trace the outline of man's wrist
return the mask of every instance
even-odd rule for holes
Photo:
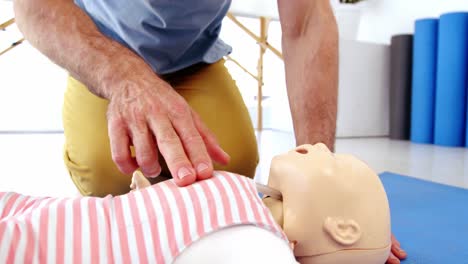
[[[141,86],[147,82],[158,78],[149,65],[146,64],[143,59],[142,59],[128,50],[124,50],[123,54],[119,54],[113,57],[107,65],[102,65],[102,76],[98,81],[98,89],[99,96],[110,100],[115,93],[126,87],[130,87],[135,86],[135,88]]]

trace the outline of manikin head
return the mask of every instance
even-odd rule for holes
[[[269,186],[280,191],[283,197],[282,208],[282,216],[279,220],[290,241],[297,241],[294,252],[300,263],[305,264],[339,263],[384,264],[390,252],[391,241],[390,216],[387,196],[379,178],[367,165],[350,155],[334,154],[323,144],[315,145],[302,145],[293,150],[281,155],[276,156],[272,161],[269,180]],[[274,215],[276,210],[271,210]]]

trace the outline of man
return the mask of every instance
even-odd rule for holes
[[[63,120],[66,141],[64,154],[67,167],[74,182],[82,194],[99,196],[129,192],[130,173],[139,168],[148,177],[164,178],[171,175],[179,186],[186,186],[197,180],[210,177],[214,169],[227,170],[253,178],[258,159],[255,137],[248,113],[236,86],[223,64],[223,58],[231,49],[218,38],[222,20],[229,8],[230,0],[137,0],[133,1],[53,0],[16,0],[14,6],[18,26],[30,43],[57,64],[69,71],[70,77],[64,101]],[[337,104],[338,47],[337,26],[328,0],[278,0],[287,86],[297,144],[324,142],[332,150],[335,137]]]

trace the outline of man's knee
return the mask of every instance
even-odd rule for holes
[[[65,150],[64,158],[66,166],[75,185],[81,194],[87,196],[96,196],[103,197],[110,194],[113,195],[118,195],[127,193],[130,189],[131,178],[129,175],[125,175],[120,172],[112,161],[109,154],[109,158],[104,158],[105,155],[96,153],[80,153],[80,161],[71,159]]]
[[[215,166],[215,170],[223,170],[235,173],[252,178],[255,176],[256,169],[259,162],[258,148],[256,144],[248,144],[246,145],[238,144],[237,147],[231,147],[231,149],[227,151],[231,158],[229,164],[226,166]]]

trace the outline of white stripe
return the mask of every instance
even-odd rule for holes
[[[57,204],[64,199],[57,199],[49,205],[47,209],[48,211],[48,219],[46,219],[47,223],[47,234],[48,240],[47,249],[47,262],[52,264],[57,262],[55,258],[56,258],[56,253],[57,249],[61,247],[57,247],[56,235],[57,227]]]
[[[67,200],[65,205],[64,226],[64,233],[65,231],[63,245],[64,255],[64,263],[73,263],[73,261],[74,255],[73,257],[74,241],[73,233],[74,221],[73,204],[75,200],[76,199],[71,199]]]
[[[119,235],[120,230],[118,225],[117,224],[117,218],[116,214],[115,205],[113,205],[109,208],[112,208],[110,212],[110,228],[109,232],[111,233],[113,259],[115,263],[122,263],[122,253],[120,245],[120,233]],[[113,200],[110,202],[114,203],[117,201]],[[120,197],[119,197],[115,199],[120,199]]]
[[[163,208],[155,190],[152,188],[148,189],[148,194],[152,203],[155,212],[156,222],[159,234],[160,241],[155,241],[155,243],[159,243],[161,247],[162,252],[164,261],[164,263],[171,263],[172,258],[168,241],[167,229],[164,218],[165,212],[161,209]]]
[[[125,196],[121,196],[122,212],[123,212],[124,220],[127,236],[127,241],[124,241],[128,246],[131,259],[132,263],[138,263],[140,262],[138,252],[136,245],[137,245],[135,232],[135,228],[132,217],[132,212],[129,205],[128,196],[124,195]]]
[[[237,201],[236,196],[240,194],[234,194],[234,192],[231,186],[225,178],[226,177],[219,177],[219,179],[221,183],[224,187],[226,191],[226,196],[231,208],[231,212],[234,224],[235,223],[239,223],[240,221],[240,205],[237,204]],[[231,177],[230,174],[229,177]]]
[[[234,182],[237,187],[238,188],[240,193],[239,194],[242,200],[245,207],[246,211],[247,220],[250,222],[255,222],[255,219],[253,209],[250,204],[250,198],[249,200],[250,195],[248,191],[248,190],[245,189],[241,182],[241,179],[238,177],[233,177]]]
[[[135,201],[138,211],[138,220],[139,218],[143,234],[143,237],[147,254],[147,258],[149,263],[156,263],[156,257],[154,248],[154,245],[151,234],[152,228],[151,228],[157,220],[155,219],[149,219],[142,194],[138,191],[139,192],[134,192]],[[140,261],[143,262],[143,260]]]
[[[107,217],[105,213],[106,210],[103,205],[104,201],[104,199],[95,199],[96,209],[97,224],[97,228],[99,243],[99,264],[108,263],[109,256],[107,256],[108,251],[107,250],[107,239],[106,232],[108,232],[108,228],[106,226],[106,217]]]
[[[22,195],[18,197],[15,201],[13,205],[8,213],[7,217],[13,216],[15,211],[19,204],[20,203],[24,200],[27,199],[25,198],[27,197]]]
[[[182,230],[181,216],[178,209],[175,198],[168,186],[165,184],[161,184],[161,189],[165,196],[167,200],[170,211],[171,212],[165,212],[171,214],[173,220],[174,232],[176,243],[178,250],[180,250],[184,248],[184,243],[183,239]]]
[[[90,263],[91,261],[91,253],[90,244],[89,242],[91,238],[90,231],[89,206],[89,201],[90,197],[82,197],[79,202],[80,206],[79,209],[81,212],[81,227],[80,225],[81,231],[81,252],[82,262],[85,263]]]
[[[254,187],[252,188],[248,188],[247,191],[249,191],[250,199],[252,199],[252,200],[255,205],[256,209],[259,214],[261,219],[260,221],[262,221],[259,223],[263,223],[267,229],[271,230],[271,226],[269,225],[264,213],[263,208],[259,203],[258,199],[260,199],[257,192],[254,181],[252,179],[248,178],[243,178],[244,182],[246,182],[247,186]],[[254,191],[254,193],[252,193],[251,189],[255,190]],[[258,222],[259,220],[255,221]],[[253,208],[254,209],[255,211],[255,208]]]
[[[215,213],[218,219],[218,226],[220,227],[224,227],[226,226],[225,215],[224,209],[222,201],[221,196],[222,195],[219,190],[212,181],[208,180],[209,181],[205,181],[213,196],[214,201],[216,210],[216,212],[212,212],[210,213]]]
[[[0,263],[6,263],[6,260],[8,256],[8,252],[10,245],[12,242],[12,237],[15,225],[15,221],[6,221],[6,223],[2,223],[6,225],[6,228],[0,242]]]
[[[183,201],[185,205],[187,215],[188,225],[190,237],[190,241],[194,241],[198,238],[197,229],[197,224],[193,204],[194,201],[191,200],[189,195],[188,188],[179,188],[181,189],[176,189],[180,191]]]
[[[207,196],[206,194],[200,185],[201,184],[195,184],[193,185],[192,185],[199,200],[200,205],[201,209],[202,219],[203,217],[204,230],[206,233],[211,232],[213,228],[212,225],[210,217],[210,211],[208,205]],[[200,183],[203,184],[205,183]]]

